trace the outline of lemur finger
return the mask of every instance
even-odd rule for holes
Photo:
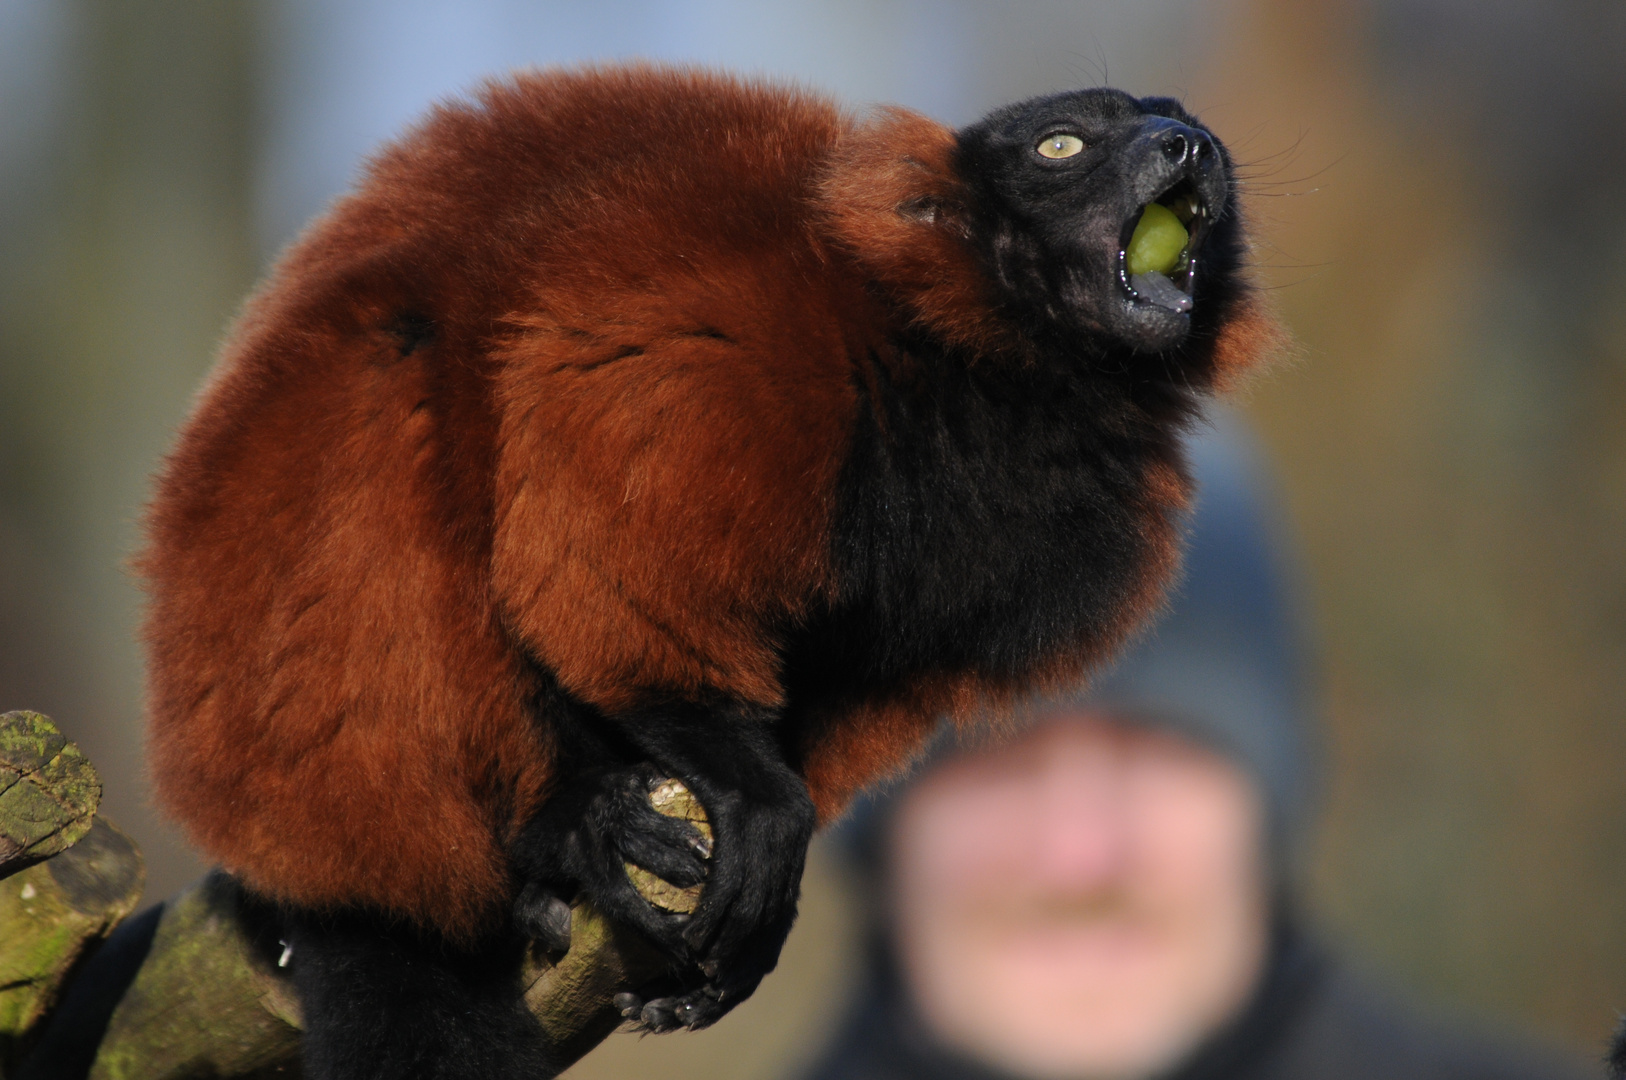
[[[680,888],[685,888],[702,884],[707,878],[707,863],[691,849],[675,847],[656,838],[634,833],[620,838],[619,847],[626,861]]]
[[[571,909],[567,902],[551,890],[535,882],[525,884],[514,906],[514,922],[517,929],[526,936],[538,942],[549,952],[564,952],[569,949],[571,938]]]

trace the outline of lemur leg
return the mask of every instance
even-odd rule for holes
[[[393,925],[381,917],[357,914],[331,915],[284,910],[280,922],[290,953],[291,976],[302,1010],[304,1076],[313,1080],[543,1080],[563,1070],[551,1053],[540,1025],[523,1004],[520,970],[524,940],[511,933],[468,949],[455,948],[437,936]]]
[[[805,783],[789,765],[773,717],[758,710],[677,705],[652,714],[597,718],[579,710],[563,743],[562,783],[514,846],[514,863],[528,884],[516,913],[519,926],[533,933],[557,924],[562,900],[584,892],[607,916],[640,929],[673,957],[673,974],[643,997],[623,998],[624,1012],[651,1030],[707,1026],[749,995],[774,965],[794,919],[807,848],[816,820]],[[633,889],[623,867],[632,861],[680,886],[704,882],[699,908],[690,916],[655,908]],[[647,799],[653,782],[666,777],[680,779],[696,795],[707,813],[715,842],[709,846],[692,824],[655,813]]]

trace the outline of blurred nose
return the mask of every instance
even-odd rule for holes
[[[1041,786],[1046,809],[1036,835],[1036,872],[1053,886],[1082,891],[1105,887],[1122,873],[1130,847],[1121,782],[1116,762],[1106,755],[1061,755],[1075,760],[1058,762]]]
[[[1204,132],[1169,118],[1155,117],[1147,120],[1145,126],[1168,162],[1176,167],[1192,167],[1201,168],[1217,161],[1218,157],[1213,140]]]

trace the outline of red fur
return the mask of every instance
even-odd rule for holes
[[[1249,292],[1237,303],[1215,340],[1212,354],[1213,372],[1213,386],[1216,392],[1229,393],[1237,390],[1247,375],[1260,369],[1270,359],[1287,355],[1291,348],[1290,339],[1265,299],[1256,292]]]
[[[804,746],[804,771],[821,826],[836,818],[859,790],[879,778],[899,770],[908,763],[942,718],[964,723],[998,705],[989,688],[969,676],[923,680],[892,698],[862,702],[840,715],[822,718],[824,723],[809,726],[810,745]]]
[[[978,355],[1025,352],[1027,344],[1005,320],[991,316],[991,290],[964,241],[968,233],[967,191],[952,171],[953,133],[941,125],[902,108],[880,109],[870,123],[835,146],[820,192],[831,232],[867,271],[891,287],[893,298],[947,344],[961,346]]]
[[[363,901],[462,936],[493,919],[511,888],[502,845],[547,795],[555,747],[531,716],[527,653],[548,665],[571,693],[608,711],[716,691],[768,706],[782,700],[773,627],[789,626],[829,592],[828,515],[856,400],[848,357],[886,340],[885,305],[858,285],[869,275],[942,337],[988,352],[1020,347],[992,310],[958,227],[948,130],[900,109],[859,124],[814,95],[699,73],[634,68],[531,74],[489,86],[473,104],[445,106],[375,160],[363,185],[305,233],[250,303],[163,474],[149,523],[152,762],[161,801],[211,856],[266,893],[311,906]],[[905,759],[935,715],[970,711],[979,690],[967,682],[924,687],[837,719],[808,762],[808,783],[826,818],[861,784]],[[1154,604],[1174,553],[1148,569],[1144,609]],[[1184,501],[1177,476],[1149,498]],[[434,337],[409,351],[425,318]]]

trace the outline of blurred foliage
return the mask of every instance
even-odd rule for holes
[[[51,106],[51,137],[33,150],[27,174],[7,170],[6,212],[0,216],[0,694],[8,705],[52,712],[104,773],[107,814],[141,837],[155,891],[168,892],[198,872],[195,860],[159,827],[149,807],[140,765],[140,660],[135,638],[137,594],[124,576],[149,475],[207,366],[223,325],[251,282],[257,265],[249,225],[254,11],[244,3],[74,1],[35,6],[57,21],[57,82],[32,88],[40,99],[6,105],[7,109]]]
[[[1437,995],[1524,1019],[1591,1052],[1598,1049],[1626,999],[1626,784],[1626,424],[1626,220],[1620,216],[1622,148],[1598,137],[1626,107],[1626,26],[1616,5],[1316,4],[1261,0],[1234,35],[1215,94],[1235,111],[1304,133],[1289,161],[1269,165],[1260,208],[1279,302],[1302,346],[1303,362],[1259,387],[1253,405],[1278,461],[1307,558],[1325,649],[1333,772],[1313,894],[1319,911],[1374,963]]]

